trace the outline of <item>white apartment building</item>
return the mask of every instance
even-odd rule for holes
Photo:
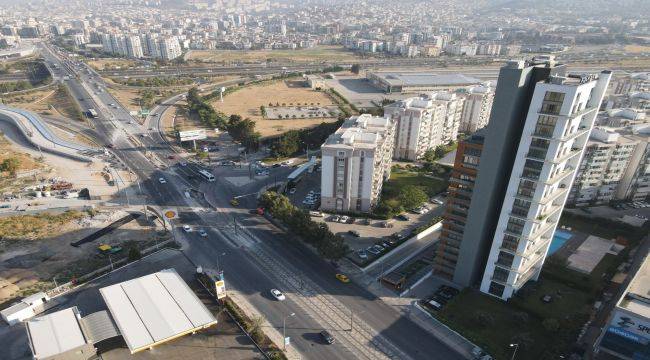
[[[368,114],[349,118],[335,133],[329,136],[325,143],[321,146],[322,158],[321,183],[321,210],[348,212],[368,212],[377,204],[383,183],[390,175],[394,144],[395,128],[395,123],[392,119],[381,117],[374,117]]]
[[[142,58],[144,55],[141,43],[140,37],[135,35],[130,35],[132,36],[127,36],[125,41],[127,50],[127,56],[131,58]]]
[[[172,60],[182,55],[182,51],[178,39],[175,37],[166,37],[159,40],[158,44],[160,52],[161,58],[164,60]]]
[[[599,108],[611,77],[611,72],[604,71],[597,75],[563,76],[549,76],[546,80],[535,83],[532,97],[530,101],[513,166],[508,181],[480,287],[481,292],[506,300],[530,280],[537,280],[546,257],[555,230],[592,129]]]
[[[433,101],[433,103],[443,105],[445,109],[445,114],[441,132],[441,143],[446,144],[457,140],[463,108],[463,106],[465,99],[457,94],[448,92],[437,92],[429,95]]]
[[[639,141],[629,136],[624,136],[610,129],[602,127],[595,127],[592,132],[576,175],[567,203],[576,206],[603,204],[615,199],[619,184],[624,175],[637,146],[639,145]]]
[[[464,96],[464,100],[459,127],[459,132],[469,133],[473,133],[487,125],[489,120],[491,110],[494,97],[494,92],[489,86],[475,86],[468,89]]]
[[[630,157],[629,163],[620,181],[615,198],[636,201],[641,201],[650,200],[650,146],[649,141],[650,135],[650,131],[631,136],[635,139],[638,139],[638,143]],[[644,130],[649,130],[649,127]]]
[[[422,96],[409,98],[395,103],[385,107],[384,112],[385,116],[389,117],[396,122],[394,158],[399,159],[415,160],[421,158],[427,150],[442,144],[442,127],[445,120],[446,108],[443,104],[435,103],[429,95],[423,95]]]

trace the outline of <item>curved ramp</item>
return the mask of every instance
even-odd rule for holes
[[[99,153],[100,149],[95,148],[67,141],[62,139],[52,132],[39,116],[26,110],[13,108],[2,105],[0,105],[0,119],[14,124],[34,146],[44,151],[86,162],[92,162],[93,160],[85,154]]]

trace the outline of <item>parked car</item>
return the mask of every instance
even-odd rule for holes
[[[349,230],[348,233],[353,236],[356,237],[360,237],[360,233],[358,231],[354,230]]]
[[[280,291],[276,289],[271,289],[270,292],[271,294],[276,300],[281,301],[285,300],[286,298],[284,294]]]
[[[403,221],[408,221],[410,220],[410,216],[409,218],[408,216],[404,214],[401,214],[396,216],[397,219]]]
[[[340,221],[340,217],[338,215],[334,215],[333,217],[332,215],[331,221],[334,222],[338,222]]]
[[[444,202],[438,199],[432,199],[431,202],[433,202],[433,203],[438,205],[442,205]]]
[[[362,249],[357,251],[357,255],[360,259],[364,259],[364,260],[368,258],[367,254],[365,250]]]
[[[324,330],[320,332],[320,335],[327,344],[333,344],[335,341],[334,337],[326,330]]]
[[[366,249],[366,251],[371,253],[375,255],[379,255],[380,253],[380,251],[379,251],[372,246]]]
[[[341,216],[339,221],[342,223],[347,223],[347,222],[349,219],[349,217],[345,215],[343,216]]]
[[[374,245],[373,246],[373,247],[376,251],[381,252],[385,250],[383,246],[376,244]]]
[[[325,215],[322,212],[318,211],[309,211],[310,216],[317,217],[322,217]]]
[[[166,180],[162,177],[161,177],[158,179],[159,183],[164,184],[166,183]]]
[[[394,226],[391,222],[385,221],[381,223],[381,227],[386,228],[392,228]]]
[[[202,229],[198,231],[199,235],[202,237],[207,237],[208,235],[206,231]]]
[[[188,225],[183,225],[183,227],[182,227],[184,231],[188,233],[192,231],[191,227]]]
[[[295,193],[297,189],[294,187],[295,188],[291,188],[289,191],[289,194],[293,194]]]

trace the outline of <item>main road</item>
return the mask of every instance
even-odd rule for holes
[[[147,128],[139,125],[121,105],[106,92],[104,83],[91,69],[67,58],[63,53],[55,54],[48,46],[40,45],[49,68],[56,64],[55,78],[64,82],[84,108],[94,107],[100,115],[91,121],[100,141],[114,153],[141,181],[141,187],[151,198],[154,206],[178,209],[180,218],[176,224],[185,223],[208,231],[209,237],[199,237],[196,232],[187,233],[175,227],[172,231],[190,259],[201,266],[224,269],[228,286],[244,296],[247,301],[265,316],[272,326],[280,328],[287,317],[287,333],[291,338],[291,343],[304,357],[312,359],[380,359],[384,358],[415,359],[459,359],[464,358],[364,289],[354,284],[342,284],[334,277],[335,268],[292,240],[291,236],[267,222],[264,218],[248,214],[245,210],[232,208],[227,201],[240,190],[226,181],[225,174],[216,173],[218,182],[199,182],[197,175],[190,178],[183,174],[197,170],[195,163],[185,167],[168,158],[173,151],[161,137],[137,135],[149,132]],[[328,329],[337,338],[334,345],[321,344],[317,334],[323,329]],[[211,205],[206,207],[205,200],[185,197],[184,191],[191,188],[201,190]],[[281,302],[275,301],[268,295],[271,288],[279,288],[285,292],[287,300]],[[244,206],[254,207],[254,198],[242,200]],[[157,181],[161,176],[168,181],[164,184]],[[161,114],[157,114],[153,123],[159,122]]]

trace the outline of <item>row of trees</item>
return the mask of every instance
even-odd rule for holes
[[[0,93],[4,93],[32,89],[33,87],[31,83],[27,81],[21,80],[22,81],[10,82],[6,82],[0,83]]]
[[[268,212],[288,226],[291,231],[298,235],[306,242],[315,247],[321,256],[328,259],[339,259],[346,255],[350,250],[343,238],[332,233],[324,223],[317,223],[312,221],[307,211],[298,208],[293,205],[286,196],[273,192],[265,192],[260,199],[260,206],[264,207]]]
[[[422,205],[430,198],[421,186],[409,185],[398,188],[391,187],[387,184],[385,184],[382,193],[381,201],[375,209],[374,212],[375,215],[383,218],[389,218],[409,210],[414,209]]]
[[[322,123],[315,127],[301,130],[291,130],[285,133],[271,143],[270,148],[272,156],[278,158],[291,156],[308,149],[316,149],[320,147],[328,137],[342,125],[344,118],[340,116],[339,120],[333,123]]]
[[[149,78],[130,78],[125,80],[117,78],[111,80],[119,83],[131,86],[144,87],[159,87],[179,85],[188,85],[193,83],[195,81],[193,79],[186,77],[153,77]]]
[[[250,150],[256,150],[259,146],[261,135],[255,129],[255,122],[248,118],[243,118],[239,115],[234,114],[229,117],[213,108],[204,98],[199,95],[197,88],[193,88],[188,91],[187,99],[189,112],[191,116],[196,116],[206,126],[226,129],[235,141],[239,142]]]

